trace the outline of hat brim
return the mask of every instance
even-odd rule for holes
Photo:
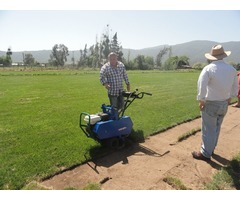
[[[224,58],[229,56],[231,53],[231,51],[225,51],[224,54],[219,55],[215,56],[213,56],[209,53],[206,53],[205,56],[208,60],[212,60],[212,61],[216,60],[220,60]]]

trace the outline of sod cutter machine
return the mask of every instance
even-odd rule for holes
[[[125,143],[125,138],[131,134],[133,123],[129,116],[123,116],[126,110],[132,103],[136,99],[142,99],[146,95],[152,95],[151,93],[143,92],[138,92],[138,89],[133,92],[125,92],[124,90],[122,94],[124,98],[124,105],[122,109],[116,114],[111,106],[103,104],[101,105],[102,112],[95,114],[91,114],[84,112],[81,113],[80,116],[79,126],[86,136],[92,138],[97,141],[103,145],[107,145],[113,148],[118,149],[124,147]]]

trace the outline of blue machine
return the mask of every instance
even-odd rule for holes
[[[133,92],[123,92],[124,100],[124,104],[123,109],[116,113],[111,106],[106,106],[104,103],[101,108],[102,112],[95,114],[90,115],[89,113],[83,112],[80,115],[80,120],[79,125],[82,130],[86,135],[88,137],[90,137],[96,140],[102,144],[106,144],[114,148],[119,149],[125,146],[125,138],[131,134],[133,123],[129,116],[124,116],[125,111],[135,99],[142,99],[144,95],[152,95],[152,94],[144,92],[137,93],[137,90]]]
[[[96,123],[92,130],[95,133],[97,138],[101,140],[110,138],[115,137],[121,137],[128,136],[131,132],[133,124],[131,119],[129,116],[125,116],[118,120],[114,120],[102,121]]]

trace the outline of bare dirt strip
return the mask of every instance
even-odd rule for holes
[[[217,148],[215,149],[215,153],[210,162],[192,159],[191,151],[200,150],[202,132],[198,132],[194,135],[181,142],[176,143],[178,137],[187,132],[201,127],[201,118],[177,126],[159,134],[149,137],[142,143],[138,144],[134,143],[127,145],[124,149],[112,152],[111,154],[84,164],[44,181],[38,184],[48,189],[59,190],[70,188],[81,189],[90,183],[100,183],[102,190],[175,190],[172,186],[165,182],[164,178],[168,176],[178,178],[188,189],[197,190],[203,189],[205,184],[211,180],[214,173],[221,169],[224,166],[228,165],[233,156],[240,152],[240,109],[230,106],[228,112],[224,120],[221,131]]]

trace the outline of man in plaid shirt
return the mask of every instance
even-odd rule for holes
[[[109,61],[105,64],[103,65],[100,71],[100,81],[103,86],[108,90],[108,95],[110,102],[111,105],[115,111],[119,110],[123,107],[124,103],[124,99],[122,95],[123,87],[123,80],[124,80],[127,86],[127,91],[130,91],[130,82],[129,82],[125,67],[123,63],[117,60],[117,54],[113,52],[112,52],[108,55],[108,59]]]

